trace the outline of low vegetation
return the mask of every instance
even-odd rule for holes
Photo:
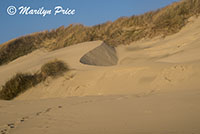
[[[69,67],[63,62],[58,60],[54,60],[54,61],[49,62],[43,65],[41,69],[40,73],[31,74],[25,73],[26,74],[20,73],[17,74],[8,81],[5,84],[0,91],[0,99],[6,100],[10,100],[14,98],[28,89],[36,85],[45,80],[48,76],[54,77],[58,76],[69,70]]]
[[[152,38],[158,36],[163,36],[163,37],[179,32],[181,28],[187,24],[188,20],[191,16],[198,16],[200,12],[200,0],[181,0],[161,9],[154,11],[149,12],[142,15],[127,17],[122,17],[113,22],[108,22],[94,26],[89,27],[79,24],[72,24],[65,28],[64,26],[61,27],[55,30],[47,31],[36,33],[18,38],[5,43],[0,48],[0,65],[7,63],[19,57],[27,54],[31,52],[36,49],[43,47],[49,50],[53,50],[61,48],[83,42],[87,41],[91,41],[100,40],[105,41],[107,44],[115,46],[122,44],[128,44],[132,42],[137,41],[144,38]]]
[[[50,76],[55,77],[59,75],[64,73],[65,72],[69,70],[69,67],[63,62],[56,60],[49,62],[45,64],[41,67],[41,74],[43,79],[45,79]]]
[[[8,100],[12,99],[20,93],[24,92],[27,89],[37,84],[37,81],[35,77],[33,76],[35,75],[27,74],[23,74],[19,73],[17,74],[7,82],[6,83],[2,88],[2,90],[0,92],[0,98],[3,99]]]

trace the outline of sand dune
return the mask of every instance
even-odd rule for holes
[[[200,33],[200,18],[193,18],[189,24],[177,34],[167,37],[163,39],[145,40],[134,43],[128,46],[123,45],[116,48],[117,57],[115,57],[115,50],[109,49],[103,45],[101,41],[84,43],[51,52],[45,52],[37,51],[31,54],[21,58],[24,61],[23,64],[27,64],[23,59],[32,59],[34,55],[38,56],[41,52],[43,54],[42,58],[37,60],[38,67],[42,65],[46,61],[55,57],[62,60],[66,61],[73,69],[62,77],[53,80],[49,78],[47,81],[33,88],[16,98],[17,99],[32,99],[51,98],[73,96],[102,95],[112,95],[125,94],[144,93],[155,92],[161,90],[196,89],[200,87],[199,78],[200,80],[200,69],[199,71],[200,63],[200,45],[199,47],[200,39],[199,37]],[[4,67],[9,68],[13,63]],[[84,61],[85,64],[80,63],[79,60]],[[16,60],[17,65],[21,63]],[[114,65],[118,59],[117,65]],[[86,63],[94,65],[87,65]],[[111,64],[112,66],[106,66]],[[100,66],[93,66],[98,65]]]
[[[31,132],[40,134],[45,133],[95,134],[93,133],[118,134],[159,134],[163,133],[172,134],[196,134],[200,133],[200,120],[199,116],[200,110],[199,106],[200,90],[200,52],[200,18],[191,18],[189,24],[178,33],[164,38],[151,39],[145,39],[126,46],[122,45],[114,49],[105,45],[102,41],[88,42],[83,43],[50,52],[39,50],[17,59],[9,64],[0,67],[0,85],[2,85],[17,72],[35,72],[46,62],[55,58],[62,60],[69,64],[71,70],[60,77],[55,79],[49,78],[44,82],[30,89],[16,98],[15,100],[9,102],[5,101],[0,101],[0,128],[1,134],[6,133],[22,134]]]

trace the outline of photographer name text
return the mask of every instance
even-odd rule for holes
[[[7,9],[7,13],[10,15],[14,15],[18,13],[20,15],[42,15],[40,16],[44,17],[48,15],[52,15],[53,14],[55,16],[60,14],[63,15],[74,15],[76,13],[75,10],[76,9],[64,8],[61,6],[56,6],[53,10],[51,9],[45,9],[45,7],[41,7],[36,9],[32,8],[29,6],[21,6],[18,8],[17,8],[14,6],[9,6]]]

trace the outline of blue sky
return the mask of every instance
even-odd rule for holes
[[[37,32],[44,30],[49,30],[57,28],[63,25],[66,26],[72,23],[80,23],[89,26],[102,23],[108,21],[113,21],[122,16],[129,16],[142,14],[148,11],[154,10],[163,7],[174,2],[178,0],[0,0],[0,44],[14,38],[22,36],[30,33]],[[48,10],[52,10],[52,15],[46,15],[44,18],[40,15],[20,15],[17,7],[24,6],[31,7],[31,9],[38,9],[42,7]],[[71,9],[75,9],[75,14],[70,16],[66,15],[59,14],[55,16],[53,15],[55,6],[61,6],[65,9],[69,8]],[[16,14],[12,16],[8,15],[7,8],[12,5],[16,7],[17,11],[18,10]]]

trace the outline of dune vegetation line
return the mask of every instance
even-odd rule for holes
[[[61,48],[83,42],[90,41],[101,40],[105,42],[110,45],[115,46],[122,44],[126,44],[146,38],[153,38],[157,36],[163,36],[163,37],[179,32],[181,28],[187,24],[188,20],[191,16],[198,16],[200,12],[200,0],[181,0],[163,8],[155,11],[151,11],[141,15],[128,17],[122,17],[113,22],[108,22],[101,24],[89,27],[81,24],[72,24],[67,27],[63,26],[59,28],[54,30],[35,33],[11,40],[0,45],[0,65],[7,63],[19,57],[27,54],[39,48],[45,48],[49,50],[53,50]]]

